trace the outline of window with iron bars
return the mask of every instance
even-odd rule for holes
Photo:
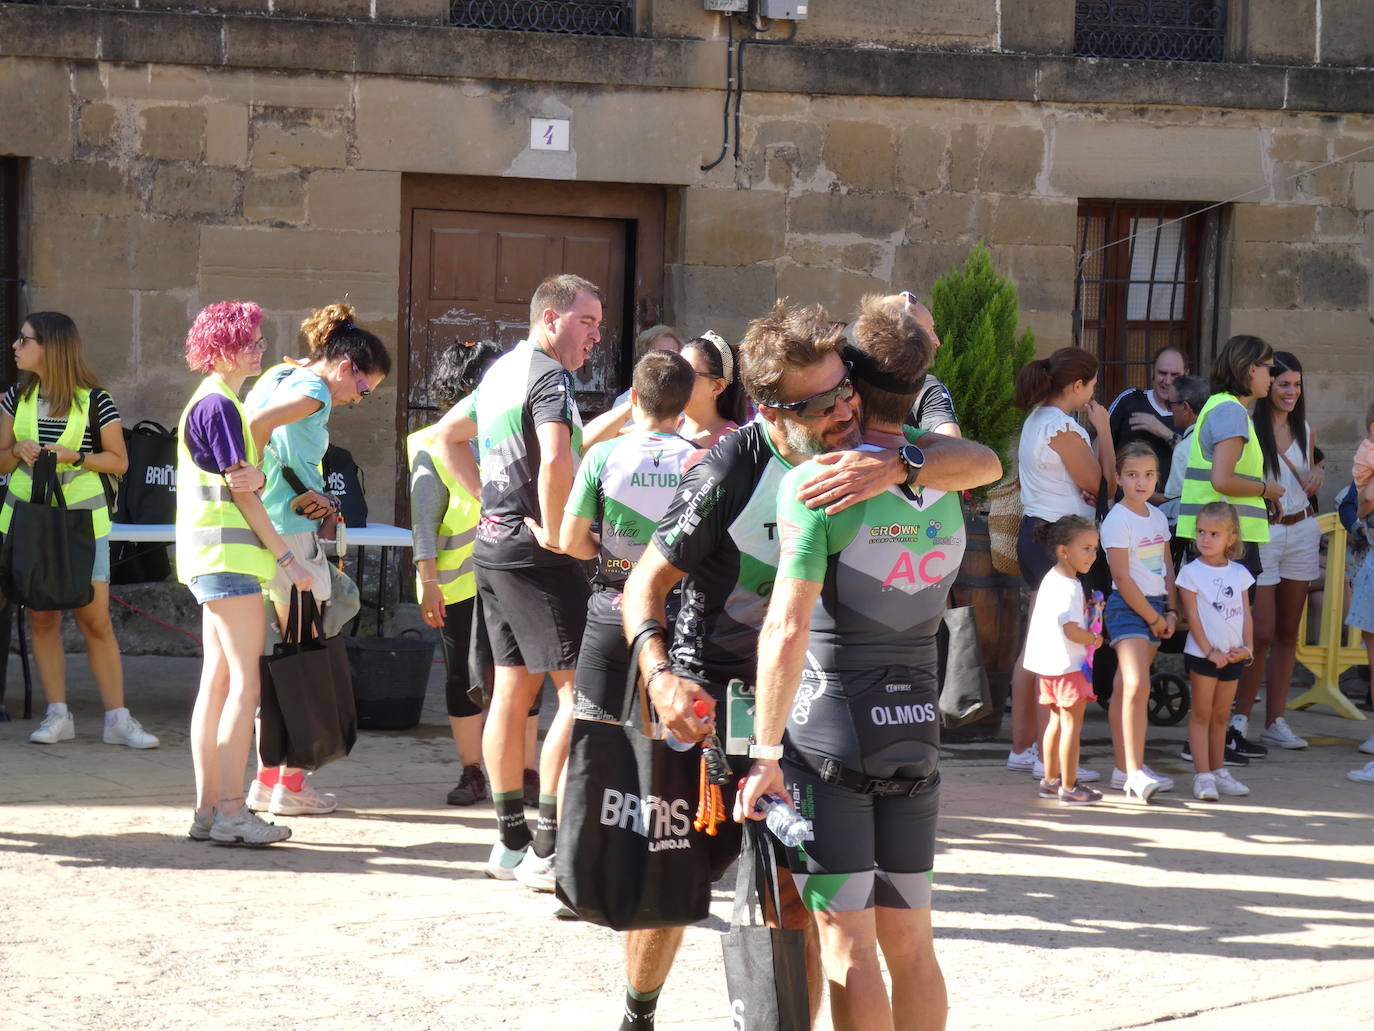
[[[1150,387],[1154,355],[1165,346],[1181,351],[1196,371],[1205,357],[1202,345],[1214,304],[1203,295],[1203,282],[1212,282],[1205,253],[1212,254],[1218,245],[1215,212],[1199,217],[1200,204],[1094,201],[1080,203],[1078,217],[1080,271],[1075,290],[1075,309],[1081,319],[1079,346],[1095,354],[1100,362],[1098,397],[1108,402],[1126,389]]]
[[[1076,7],[1075,34],[1075,55],[1084,57],[1217,62],[1225,60],[1227,9],[1226,0],[1078,0]]]
[[[452,0],[450,11],[450,25],[461,27],[602,36],[630,36],[634,35],[635,13],[634,0]]]

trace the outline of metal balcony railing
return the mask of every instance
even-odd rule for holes
[[[450,11],[450,25],[461,27],[604,36],[632,36],[634,32],[634,0],[452,0]]]
[[[1221,62],[1225,59],[1227,5],[1224,0],[1079,0],[1076,7],[1075,52],[1077,56],[1130,59]]]

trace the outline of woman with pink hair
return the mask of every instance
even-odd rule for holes
[[[248,377],[258,375],[265,344],[261,333],[262,309],[253,302],[229,301],[209,305],[198,314],[186,338],[186,360],[189,368],[206,374],[181,415],[179,434],[176,551],[178,575],[202,606],[204,662],[191,724],[191,745],[197,785],[196,810],[188,834],[193,840],[259,846],[287,839],[291,830],[263,820],[245,806],[244,781],[259,693],[258,660],[263,650],[266,622],[261,586],[281,568],[301,591],[311,588],[311,574],[293,555],[273,526],[258,494],[266,480],[258,466],[259,455],[237,395]]]

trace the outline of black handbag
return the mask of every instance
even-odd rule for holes
[[[331,443],[322,458],[322,471],[327,492],[336,497],[346,526],[350,528],[367,527],[368,509],[364,491],[362,472],[350,452]]]
[[[261,675],[259,753],[265,767],[284,765],[313,771],[348,755],[357,739],[357,719],[347,654],[342,637],[323,637],[321,614],[311,591],[302,594],[293,588],[287,626],[283,628],[283,642],[260,660]]]
[[[647,735],[649,705],[638,683],[638,646],[631,655],[620,724],[577,719],[573,727],[556,862],[556,896],[582,919],[620,931],[690,925],[708,916],[711,884],[706,835],[692,828],[698,799],[700,751],[696,747],[677,753],[665,741]]]
[[[91,603],[95,595],[91,581],[95,555],[92,511],[68,509],[58,478],[56,452],[42,449],[32,471],[31,498],[27,501],[15,499],[11,520],[0,555],[0,583],[9,598],[34,610],[75,610]]]
[[[722,938],[726,982],[734,1026],[757,1031],[807,1031],[811,1027],[803,931],[763,926],[759,911],[766,896],[770,913],[778,914],[778,878],[775,856],[762,821],[746,820],[739,863],[731,928]]]
[[[987,673],[983,663],[975,609],[971,606],[947,608],[936,634],[940,691],[939,702],[942,727],[955,727],[984,718],[992,710],[992,697]]]

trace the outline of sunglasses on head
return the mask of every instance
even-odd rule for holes
[[[791,412],[801,418],[810,419],[822,418],[831,414],[838,403],[851,401],[856,393],[851,379],[852,363],[844,362],[846,371],[844,378],[834,387],[801,400],[790,402],[758,402],[763,407]]]

